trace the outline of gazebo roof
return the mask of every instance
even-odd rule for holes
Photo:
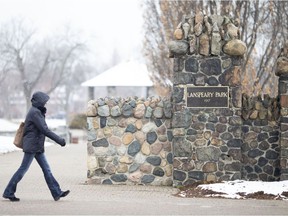
[[[117,65],[107,70],[95,77],[82,83],[81,86],[95,87],[98,86],[153,86],[153,84],[149,76],[147,68],[145,64],[134,61],[127,61],[129,62],[124,62]]]

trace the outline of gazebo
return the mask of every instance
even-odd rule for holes
[[[89,87],[89,99],[94,99],[94,87],[107,87],[107,96],[124,96],[119,94],[120,90],[127,89],[125,90],[132,94],[134,90],[139,94],[135,96],[142,96],[148,97],[149,88],[153,87],[153,83],[150,78],[148,72],[146,65],[142,63],[135,61],[126,61],[128,62],[123,62],[103,72],[97,76],[93,78],[82,83],[81,86]],[[135,95],[131,95],[129,96],[133,96]]]

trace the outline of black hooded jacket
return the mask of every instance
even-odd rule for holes
[[[42,92],[35,92],[32,97],[31,102],[32,102],[32,106],[27,114],[25,121],[23,140],[23,151],[27,153],[44,153],[44,148],[45,136],[46,136],[53,140],[62,146],[66,145],[65,144],[65,140],[54,133],[50,130],[49,130],[45,120],[45,114],[46,110],[45,105],[49,99],[48,95]]]

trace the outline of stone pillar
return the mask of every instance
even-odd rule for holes
[[[285,44],[285,45],[278,59],[277,60],[277,64],[276,75],[279,76],[278,91],[280,102],[280,161],[281,173],[280,180],[288,180],[288,50],[288,44]]]
[[[174,186],[181,185],[187,185],[197,181],[211,181],[241,179],[241,147],[243,143],[241,133],[242,120],[241,117],[241,104],[242,98],[240,77],[242,57],[246,51],[246,47],[244,43],[238,39],[238,29],[229,18],[215,15],[211,16],[205,16],[201,13],[197,13],[194,17],[188,16],[179,24],[174,34],[175,39],[169,43],[170,57],[174,57],[174,78],[172,98],[173,108],[172,128],[173,130],[173,153],[174,157],[173,168],[173,182]]]

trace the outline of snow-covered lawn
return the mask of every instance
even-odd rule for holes
[[[15,123],[4,119],[0,119],[0,132],[13,132],[17,130],[19,126],[19,123]]]
[[[16,147],[13,143],[14,137],[2,136],[0,136],[0,154],[3,154],[16,151],[22,151],[22,149]],[[47,146],[45,147],[53,145],[53,143],[49,142],[45,142],[45,146]]]
[[[21,149],[16,147],[13,143],[13,141],[14,137],[2,136],[0,136],[0,154],[7,153],[15,151],[21,151]]]
[[[9,135],[0,135],[0,154],[9,153],[9,152],[18,151],[22,151],[22,149],[17,148],[13,143],[14,137],[13,137],[15,133],[19,126],[19,122],[24,121],[20,119],[21,120],[9,121],[4,119],[0,119],[0,133],[4,134],[6,133]],[[49,128],[51,129],[55,129],[65,125],[65,121],[61,119],[62,120],[56,119],[47,119],[46,122]],[[54,144],[51,142],[45,142],[45,146],[49,146]]]

